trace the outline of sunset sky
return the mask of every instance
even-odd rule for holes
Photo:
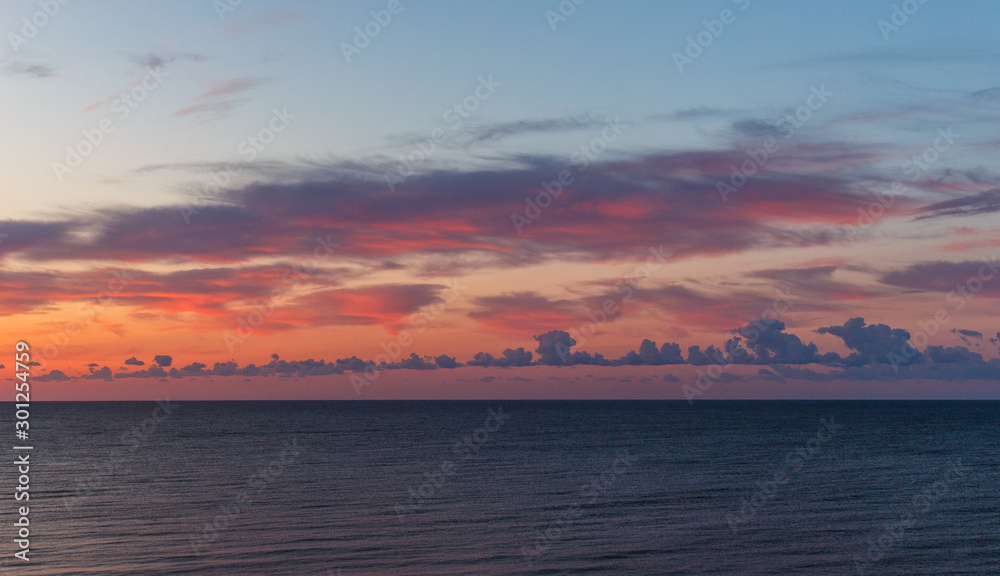
[[[2,107],[0,151],[0,334],[10,350],[3,377],[12,377],[14,342],[31,343],[41,398],[178,397],[611,397],[684,398],[711,360],[692,366],[669,361],[662,345],[674,342],[691,365],[690,346],[723,348],[735,330],[764,317],[767,337],[740,332],[749,360],[734,362],[701,397],[947,397],[998,397],[1000,309],[1000,37],[996,2],[603,2],[487,2],[380,0],[349,3],[185,0],[173,2],[0,1]],[[348,358],[386,363],[360,388]],[[888,355],[908,341],[922,353],[900,371]],[[552,360],[561,331],[574,339],[573,356]],[[482,351],[502,360],[461,367]],[[652,357],[639,349],[646,339],[656,343]]]

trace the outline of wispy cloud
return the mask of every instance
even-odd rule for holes
[[[149,52],[149,53],[133,55],[132,60],[142,68],[149,67],[156,69],[165,67],[178,61],[202,62],[208,60],[208,56],[204,54],[185,52]]]
[[[242,77],[217,82],[204,92],[194,97],[190,105],[176,111],[174,115],[178,117],[193,116],[201,120],[216,120],[227,116],[235,109],[248,100],[244,98],[236,98],[236,96],[246,93],[257,87],[267,83],[267,81],[260,78]]]
[[[928,205],[918,210],[917,220],[950,216],[972,216],[992,213],[1000,211],[1000,187],[982,192]]]
[[[40,79],[53,77],[56,73],[54,69],[48,66],[40,64],[34,64],[22,62],[15,62],[5,65],[3,68],[4,73],[9,76]]]

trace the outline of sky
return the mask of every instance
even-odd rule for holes
[[[232,398],[881,398],[997,398],[1000,387],[1000,169],[996,164],[1000,110],[1000,6],[993,2],[780,2],[425,1],[293,2],[184,0],[169,2],[0,1],[0,106],[0,315],[2,342],[29,342],[41,399]],[[12,380],[14,360],[0,362]]]

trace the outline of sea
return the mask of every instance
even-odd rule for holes
[[[32,402],[28,439],[14,439],[14,407],[3,420],[12,441],[2,468],[0,575],[388,575],[850,575],[999,575],[1000,567],[1000,402],[936,401],[497,401],[135,402]],[[30,464],[26,479],[14,462],[27,452]],[[28,561],[13,556],[26,546]]]

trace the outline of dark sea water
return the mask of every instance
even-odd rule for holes
[[[15,467],[3,466],[3,566],[9,574],[196,575],[516,575],[520,574],[697,575],[1000,575],[1000,402],[697,402],[397,402],[177,403],[154,412],[156,403],[35,403],[31,413],[30,562],[15,560]]]

